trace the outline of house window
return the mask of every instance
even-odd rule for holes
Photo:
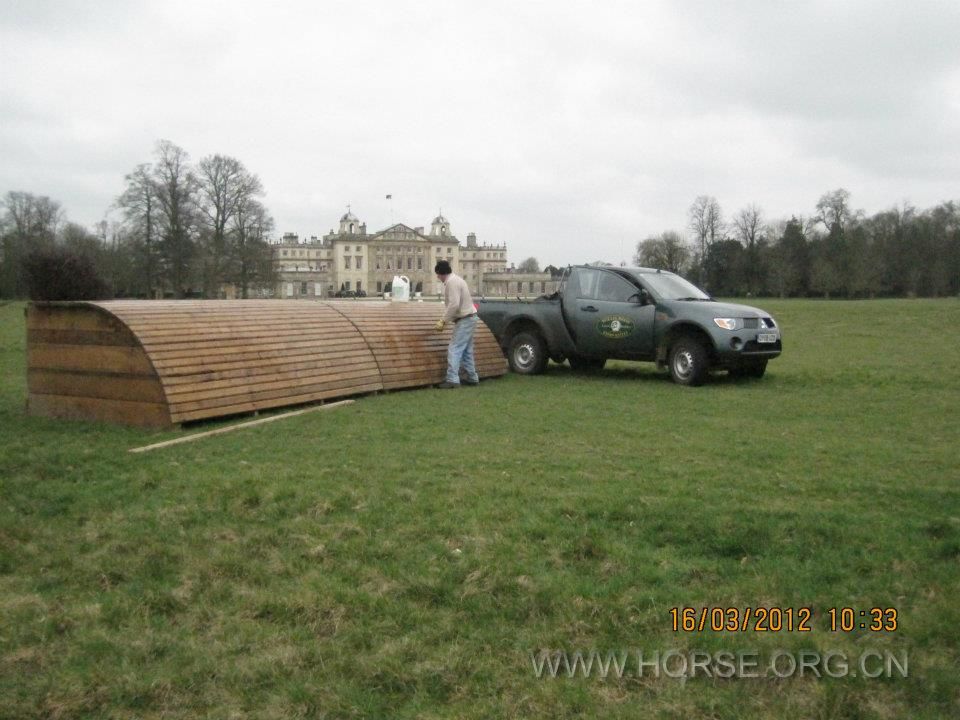
[[[307,282],[301,282],[300,285],[300,294],[303,295],[307,295]]]
[[[349,270],[350,268],[351,270],[351,257],[349,256],[345,256],[344,259],[344,264],[345,262],[344,268]]]
[[[529,291],[530,293],[534,293],[535,292],[534,287],[534,282],[530,281],[528,285]]]
[[[348,291],[351,290],[351,281],[345,281],[344,285],[344,289]]]
[[[409,257],[407,259],[407,269],[410,270],[412,269],[412,259],[413,258]]]
[[[362,252],[362,247],[360,246],[356,246],[354,250],[358,253]]]
[[[423,258],[418,256],[417,261],[417,269],[419,270],[423,270]]]
[[[359,279],[356,283],[356,290],[357,292],[361,291],[361,289],[362,281],[359,281]]]
[[[377,293],[381,293],[383,290],[383,285],[382,281],[377,281]]]
[[[363,260],[362,256],[357,256],[356,259],[356,269],[361,271],[362,267],[362,260]]]

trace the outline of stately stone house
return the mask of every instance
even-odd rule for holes
[[[410,278],[412,291],[428,295],[441,293],[442,287],[432,270],[439,259],[447,259],[456,273],[464,277],[473,293],[478,295],[507,294],[492,291],[504,287],[502,279],[508,273],[506,244],[478,244],[475,233],[467,233],[465,245],[453,234],[449,221],[441,214],[434,218],[428,234],[424,228],[398,223],[376,233],[368,233],[367,226],[349,211],[340,218],[339,229],[319,238],[301,239],[297,234],[287,233],[274,246],[274,259],[280,280],[277,295],[282,298],[327,297],[341,290],[363,291],[368,295],[376,295],[389,286],[396,274]]]

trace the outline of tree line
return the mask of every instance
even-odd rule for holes
[[[272,288],[276,279],[268,237],[274,223],[262,200],[264,190],[261,181],[237,159],[219,154],[209,155],[193,165],[185,151],[173,143],[163,139],[156,144],[153,162],[137,165],[124,179],[124,186],[110,210],[116,212],[118,219],[98,223],[93,231],[68,221],[58,201],[21,191],[9,191],[0,202],[0,298],[83,299],[114,297],[221,297],[227,285],[235,287],[239,296],[245,298],[261,288]]]
[[[951,201],[923,211],[907,205],[868,216],[851,208],[849,191],[841,188],[822,195],[810,216],[793,216],[788,220],[768,221],[759,205],[748,205],[725,221],[720,204],[713,196],[698,196],[689,209],[687,234],[670,230],[638,242],[634,259],[637,265],[667,269],[689,278],[712,294],[727,296],[771,295],[783,297],[838,297],[847,298],[937,296],[960,294],[960,206]]]

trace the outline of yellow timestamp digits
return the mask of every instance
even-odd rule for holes
[[[860,610],[850,607],[828,608],[829,629],[833,632],[851,632],[855,630],[864,630],[872,632],[895,632],[898,628],[898,612],[896,608],[890,607],[883,608],[876,607]]]
[[[687,607],[676,607],[669,609],[673,632],[810,632],[812,628],[813,609],[808,607],[761,607],[703,607],[699,608]]]

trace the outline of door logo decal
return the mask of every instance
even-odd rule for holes
[[[629,318],[618,315],[602,317],[597,323],[596,327],[599,334],[604,337],[614,339],[621,339],[626,337],[633,333],[635,326],[634,322]]]

